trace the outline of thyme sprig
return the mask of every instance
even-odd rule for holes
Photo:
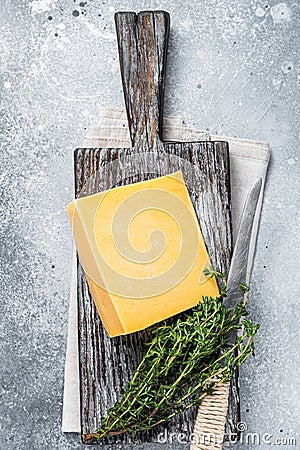
[[[204,396],[212,392],[218,384],[229,381],[235,369],[246,361],[248,357],[254,353],[255,339],[259,325],[245,318],[248,314],[246,308],[249,288],[245,285],[239,285],[245,295],[243,301],[236,304],[232,310],[227,309],[222,302],[222,297],[226,296],[226,283],[225,274],[207,268],[204,273],[208,276],[219,276],[223,281],[223,285],[220,291],[220,297],[216,298],[205,297],[192,309],[180,314],[174,322],[165,321],[152,329],[147,351],[127,387],[120,401],[110,409],[93,436],[97,439],[129,432],[133,434],[137,431],[149,429],[161,423],[169,421],[174,415],[182,413],[194,405],[199,405]],[[228,346],[228,333],[233,330],[240,331],[242,335],[237,335],[234,345]]]

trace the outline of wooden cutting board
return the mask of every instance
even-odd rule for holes
[[[232,250],[229,163],[228,144],[223,142],[162,143],[160,139],[164,73],[169,29],[169,14],[162,11],[146,11],[138,14],[132,13],[116,13],[115,18],[119,49],[120,65],[132,144],[132,148],[104,149],[76,149],[75,154],[75,190],[76,198],[92,194],[121,185],[132,183],[168,174],[181,169],[197,215],[212,264],[215,268],[228,273]],[[130,379],[144,352],[144,344],[148,336],[148,330],[114,338],[108,338],[101,322],[90,294],[82,267],[78,261],[78,316],[82,436],[83,442],[104,444],[116,442],[157,442],[159,433],[182,433],[187,437],[192,431],[197,410],[193,408],[184,414],[173,418],[169,425],[158,427],[148,432],[138,433],[133,438],[126,434],[96,442],[92,435],[109,407],[113,406],[120,397],[126,384]],[[231,433],[235,432],[239,417],[237,378],[233,378],[227,426]]]

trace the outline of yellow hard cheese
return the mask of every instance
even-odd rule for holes
[[[201,300],[202,296],[218,296],[218,289],[215,278],[208,278],[203,275],[203,269],[210,265],[206,249],[195,212],[188,193],[181,171],[154,179],[120,187],[75,200],[67,208],[71,221],[74,238],[82,266],[85,272],[91,293],[104,326],[110,337],[137,331],[194,306]]]

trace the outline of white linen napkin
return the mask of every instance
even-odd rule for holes
[[[265,142],[233,138],[226,136],[212,135],[205,131],[192,129],[185,126],[180,116],[165,116],[163,122],[163,141],[178,142],[216,140],[226,140],[229,144],[231,185],[233,241],[236,235],[247,194],[253,183],[258,178],[262,178],[264,186],[270,155],[269,145]],[[77,270],[76,253],[74,249],[72,265],[72,277],[71,281],[68,334],[65,368],[62,432],[81,432],[80,415],[79,371],[78,350],[77,305]],[[126,113],[121,109],[109,108],[101,111],[98,125],[89,128],[83,143],[83,148],[114,148],[131,146]],[[255,219],[250,248],[250,254],[248,264],[248,279],[249,281],[255,249],[256,240],[263,197],[263,188],[262,190]],[[205,449],[214,448],[222,448],[206,446]],[[191,446],[195,449],[201,447]]]

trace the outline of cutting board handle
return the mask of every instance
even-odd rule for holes
[[[133,12],[119,12],[115,13],[115,19],[119,53],[120,67],[130,132],[133,147],[143,150],[158,148],[162,126],[162,115],[165,67],[170,21],[170,15],[164,11],[143,11],[137,14]]]

